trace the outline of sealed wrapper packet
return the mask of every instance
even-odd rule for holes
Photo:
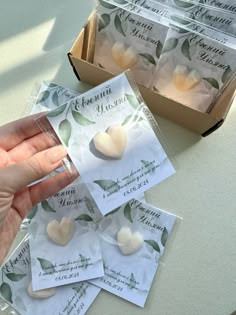
[[[160,133],[156,122],[145,104],[133,79],[129,70],[77,97],[37,120],[42,130],[50,134],[51,130],[65,146],[69,155],[96,203],[100,211],[104,215],[134,197],[141,194],[148,189],[171,175],[175,172],[173,167],[155,132],[157,132],[160,139]]]
[[[173,6],[177,6],[185,10],[189,10],[187,9],[190,8],[194,5],[204,5],[211,8],[216,8],[221,10],[222,11],[236,13],[236,4],[234,0],[188,0],[156,0],[154,1],[159,1]]]
[[[168,30],[167,26],[131,11],[127,10],[111,5],[107,7],[104,5],[105,1],[98,4],[96,10],[97,14],[96,35],[95,51],[94,58],[94,63],[100,67],[108,70],[115,74],[120,73],[127,69],[131,69],[136,82],[148,88],[152,88],[153,81],[156,68]]]
[[[158,9],[160,13],[161,7],[164,7],[162,11],[167,10],[173,15],[173,9],[183,15],[183,13],[190,18],[203,24],[213,27],[217,29],[221,32],[224,32],[234,36],[236,35],[236,15],[230,11],[222,10],[217,7],[209,6],[208,4],[200,2],[199,3],[188,1],[180,1],[168,0],[164,1],[160,0],[127,0],[127,2],[140,6],[153,12],[157,12]]]
[[[51,288],[46,290],[34,291],[32,290],[31,279],[31,260],[29,242],[29,236],[28,233],[26,235],[0,269],[1,276],[0,285],[0,313],[15,315],[39,315],[43,313],[44,315],[58,314],[67,315],[65,314],[77,315],[79,314],[84,315],[99,293],[100,289],[93,285],[86,282],[82,282],[59,287],[60,288]],[[45,260],[44,264],[45,269],[47,265]],[[2,299],[7,303],[2,303]]]
[[[137,199],[132,199],[104,217],[101,221],[97,232],[101,239],[100,241],[104,264],[104,277],[90,281],[90,282],[103,289],[141,307],[145,305],[155,274],[161,263],[165,264],[164,252],[168,251],[167,241],[173,234],[174,230],[177,231],[178,225],[181,221],[181,219],[170,213],[157,208]]]
[[[152,76],[152,89],[180,103],[203,112],[208,112],[213,103],[232,79],[236,70],[236,61],[234,57],[236,45],[236,40],[233,36],[221,33],[218,30],[196,20],[192,10],[184,15],[180,15],[181,10],[172,12],[170,7],[161,4],[152,0],[147,0],[143,2],[137,1],[125,1],[118,4],[114,1],[101,1],[97,8],[97,13],[107,11],[97,18],[97,29],[94,60],[95,65],[98,57],[102,60],[102,55],[97,49],[101,41],[100,32],[109,34],[110,30],[110,20],[104,24],[101,30],[99,28],[102,17],[105,21],[110,9],[111,14],[118,12],[113,8],[120,8],[119,14],[122,16],[131,12],[137,12],[142,16],[151,21],[156,20],[168,30],[164,43],[160,48],[156,46],[156,54],[158,54],[158,60],[155,64],[154,72],[149,78]],[[127,59],[125,53],[119,49],[118,52],[120,57]],[[112,54],[112,48],[107,47],[108,54]],[[113,72],[112,68],[108,62],[107,68]],[[114,18],[119,20],[119,15]],[[125,21],[129,24],[131,24],[127,19]],[[130,67],[133,73],[134,68]],[[119,31],[121,29],[116,26]],[[122,24],[120,26],[122,30]]]

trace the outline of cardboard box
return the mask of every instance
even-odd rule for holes
[[[203,113],[197,110],[188,107],[163,96],[156,92],[151,91],[144,87],[139,85],[140,91],[146,103],[152,112],[162,116],[203,136],[207,136],[208,135],[220,127],[224,122],[235,95],[236,83],[236,78],[230,82],[222,95],[217,100],[212,110],[208,113]],[[95,86],[113,77],[114,75],[101,68],[94,65],[93,60],[95,44],[96,27],[95,12],[93,12],[90,16],[86,24],[79,34],[68,54],[69,60],[78,79]]]

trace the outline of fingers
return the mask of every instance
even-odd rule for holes
[[[3,225],[0,229],[0,267],[2,263],[9,250],[11,245],[14,240],[16,234],[22,219],[21,218],[14,210],[15,209],[10,209],[8,212],[7,217],[6,217]]]
[[[68,185],[72,182],[77,178],[78,174],[75,167],[72,172],[73,173],[69,173],[65,170],[52,177],[50,177],[36,184],[31,186],[26,189],[19,191],[19,193],[15,194],[15,199],[14,197],[13,204],[15,209],[22,219],[26,216],[28,211],[32,206],[53,195]]]
[[[61,145],[59,145],[38,153],[27,159],[21,162],[13,164],[2,169],[0,169],[0,176],[1,186],[4,182],[4,189],[6,192],[14,194],[15,192],[28,185],[35,181],[40,179],[47,175],[55,169],[61,165],[61,159],[67,155],[65,148]]]
[[[24,140],[36,135],[42,132],[37,123],[35,119],[43,115],[40,113],[38,114],[33,115],[14,121],[2,126],[0,126],[0,145],[3,149],[7,151],[16,146]],[[45,120],[46,122],[46,117]]]
[[[7,152],[7,153],[12,164],[15,162],[17,162],[30,158],[30,157],[38,152],[45,150],[53,146],[55,146],[56,143],[53,138],[47,136],[43,133],[40,133],[22,142],[18,145],[12,149]]]
[[[74,181],[78,176],[76,169],[75,170],[74,168],[72,173],[68,173],[67,169],[63,171],[52,177],[50,177],[39,183],[30,187],[30,192],[32,204],[33,205],[40,202],[45,199],[55,194],[62,189]]]

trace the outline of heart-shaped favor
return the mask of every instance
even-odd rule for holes
[[[109,127],[107,131],[105,132],[99,132],[94,136],[93,141],[96,150],[106,156],[119,159],[121,158],[125,149],[127,142],[127,136],[126,131],[124,127],[120,125],[115,125],[110,127]]]
[[[47,231],[48,235],[52,241],[53,240],[56,244],[63,246],[65,246],[71,239],[73,235],[74,229],[74,223],[71,219],[67,217],[63,217],[59,224],[58,220],[54,220],[48,223],[47,227]]]
[[[122,227],[117,234],[117,239],[119,247],[121,251],[124,255],[130,255],[136,252],[140,249],[144,242],[142,234],[138,233],[140,232],[135,232],[133,233],[129,227]]]
[[[194,70],[189,71],[188,66],[178,65],[175,69],[173,73],[173,80],[176,88],[181,91],[186,91],[191,89],[195,87],[196,85],[200,83],[201,79],[201,77],[197,70],[192,69]]]
[[[133,66],[137,63],[138,57],[136,52],[132,47],[128,47],[126,48],[123,43],[118,42],[114,44],[112,48],[112,55],[113,59],[120,68],[125,69],[131,68]]]
[[[30,296],[37,299],[45,299],[50,297],[56,294],[56,289],[54,288],[45,289],[41,290],[33,291],[32,286],[32,282],[31,282],[28,288],[28,292],[29,296]]]

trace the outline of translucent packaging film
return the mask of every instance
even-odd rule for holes
[[[172,158],[167,145],[162,146],[165,141],[159,139],[163,138],[154,118],[145,104],[129,70],[123,73],[83,94],[41,117],[37,121],[42,130],[50,137],[54,137],[56,142],[61,141],[65,146],[69,155],[93,197],[99,209],[103,215],[130,199],[135,195],[139,195],[154,185],[173,174],[174,169],[168,157]]]
[[[110,14],[117,14],[115,18],[117,22],[124,11],[127,15],[132,12],[134,12],[143,16],[152,21],[157,17],[157,21],[165,26],[165,41],[156,47],[154,70],[152,77],[151,89],[176,101],[203,112],[209,112],[216,100],[228,84],[233,80],[236,69],[236,61],[234,57],[236,44],[236,38],[230,35],[221,32],[215,28],[195,20],[195,18],[189,10],[184,11],[178,10],[172,11],[171,7],[152,0],[140,1],[134,1],[130,0],[117,3],[113,0],[107,1],[99,1],[98,13],[102,6],[106,9],[106,13],[99,16],[99,19],[105,19]],[[105,34],[110,32],[110,19],[109,22],[104,21],[102,32]],[[124,23],[120,23],[118,30],[126,27]],[[101,32],[98,27],[97,36],[99,38]],[[149,55],[149,63],[152,62],[152,55]],[[123,12],[113,8],[123,8]],[[107,47],[107,54],[112,50]],[[99,40],[95,45],[99,48]],[[94,60],[96,64],[96,48]],[[140,50],[137,54],[143,56]],[[130,70],[134,71],[132,65]],[[132,22],[128,21],[132,26]],[[122,57],[126,57],[124,53]]]

